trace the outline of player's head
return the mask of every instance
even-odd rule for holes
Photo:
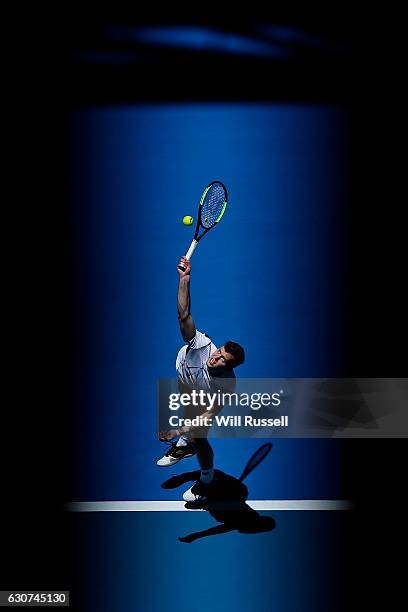
[[[245,360],[245,353],[243,347],[237,343],[232,341],[227,341],[224,345],[211,354],[210,358],[208,359],[207,364],[210,368],[217,368],[217,369],[230,371],[242,364]]]

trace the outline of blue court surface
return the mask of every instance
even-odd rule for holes
[[[203,189],[211,180],[222,179],[229,191],[229,206],[221,223],[203,239],[192,259],[192,313],[198,328],[207,333],[218,347],[230,338],[246,347],[247,362],[237,370],[237,377],[267,378],[340,377],[344,363],[345,228],[347,125],[342,110],[333,106],[250,104],[153,104],[128,107],[85,109],[72,114],[72,205],[75,336],[74,406],[76,475],[68,502],[180,501],[182,490],[162,490],[159,485],[171,475],[198,468],[194,457],[168,469],[155,466],[166,447],[157,440],[156,393],[158,379],[174,377],[175,355],[182,344],[177,321],[176,299],[178,276],[175,265],[191,243],[193,231],[180,223],[184,215],[194,215]],[[278,526],[271,532],[253,535],[232,533],[208,537],[187,545],[177,541],[177,536],[207,528],[215,522],[205,511],[87,512],[71,513],[71,520],[86,549],[83,564],[84,610],[112,611],[143,610],[151,612],[171,606],[181,612],[203,608],[222,610],[326,611],[332,609],[329,597],[337,529],[348,513],[343,511],[264,511],[274,516]],[[270,456],[248,478],[249,500],[343,500],[341,440],[276,439]],[[263,439],[217,439],[213,441],[216,467],[238,477],[249,457]]]
[[[340,546],[338,532],[346,520],[346,512],[285,512],[263,513],[274,517],[277,527],[271,532],[256,534],[239,534],[235,532],[207,537],[189,544],[178,542],[177,537],[212,527],[215,521],[204,511],[180,512],[120,512],[72,514],[78,536],[81,540],[81,558],[76,560],[77,577],[72,602],[85,612],[97,610],[128,612],[141,609],[155,612],[169,606],[175,607],[182,612],[190,610],[209,609],[219,612],[226,610],[247,610],[256,609],[260,611],[293,612],[337,610],[339,587],[338,567]]]

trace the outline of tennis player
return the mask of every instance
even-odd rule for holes
[[[183,340],[187,343],[179,350],[176,361],[176,367],[180,390],[204,389],[209,392],[215,392],[219,390],[233,392],[235,388],[235,379],[234,368],[243,363],[245,358],[244,349],[237,342],[228,341],[218,349],[207,335],[197,330],[190,311],[190,283],[191,263],[183,256],[178,265],[184,269],[177,268],[179,275],[178,300],[178,319]],[[187,501],[193,501],[204,494],[206,489],[213,479],[214,475],[213,460],[213,451],[207,439],[209,427],[202,427],[196,428],[185,426],[180,429],[159,433],[159,438],[163,440],[174,441],[164,456],[156,462],[158,466],[170,466],[185,458],[190,457],[196,454],[201,470],[200,479],[182,497]],[[210,418],[222,411],[222,406],[215,405],[212,409],[203,411],[202,415]]]

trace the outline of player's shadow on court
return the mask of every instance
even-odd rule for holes
[[[227,533],[235,530],[244,534],[254,534],[273,530],[276,524],[274,518],[267,516],[262,516],[247,504],[248,490],[245,484],[239,480],[219,470],[215,470],[213,480],[206,493],[206,500],[204,504],[198,505],[194,502],[186,502],[185,507],[191,509],[200,507],[208,512],[220,524],[206,530],[195,532],[183,537],[178,538],[180,542],[190,543],[201,538]],[[197,471],[187,472],[171,478],[162,483],[162,488],[167,489],[176,488],[186,483],[198,480],[201,472]]]

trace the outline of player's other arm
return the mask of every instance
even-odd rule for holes
[[[177,303],[178,313],[178,317],[181,333],[184,341],[188,342],[193,339],[196,334],[196,329],[194,321],[191,315],[190,308],[191,303],[190,298],[190,281],[191,263],[184,257],[182,257],[179,263],[185,267],[184,271],[177,268],[179,275],[179,282]]]
[[[194,439],[194,432],[202,430],[202,426],[183,425],[177,429],[173,429],[168,431],[160,431],[158,435],[160,440],[165,441],[163,440],[169,441],[181,435],[188,434]],[[221,412],[224,406],[219,404],[216,401],[215,404],[211,409],[212,410],[207,410],[199,415],[196,415],[200,418],[205,416],[211,422],[212,419]]]

